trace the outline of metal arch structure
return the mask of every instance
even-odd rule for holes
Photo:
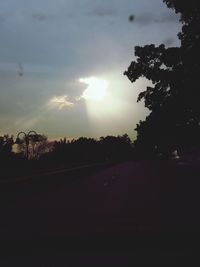
[[[29,159],[29,144],[31,139],[34,142],[38,142],[39,140],[40,135],[36,133],[37,132],[32,130],[30,131],[27,133],[26,133],[22,131],[20,131],[17,135],[16,142],[14,143],[18,144],[22,144],[25,140],[26,148],[26,158]],[[20,136],[22,133],[24,136],[24,140],[21,139]]]

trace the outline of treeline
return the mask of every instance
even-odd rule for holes
[[[123,135],[102,137],[99,139],[81,137],[77,139],[69,140],[65,138],[61,139],[58,141],[49,141],[47,137],[43,134],[39,141],[29,140],[28,145],[25,139],[21,139],[16,145],[16,140],[13,136],[5,135],[0,137],[0,163],[3,176],[12,172],[21,173],[33,170],[64,168],[88,164],[108,162],[121,161],[127,160],[133,157],[134,153],[133,144],[127,133]],[[28,149],[28,155],[26,154]]]
[[[52,151],[48,153],[42,155],[41,160],[54,162],[54,164],[71,164],[69,165],[78,164],[84,164],[88,163],[108,161],[119,160],[125,160],[131,157],[133,149],[133,145],[130,139],[126,133],[125,135],[114,137],[116,136],[110,136],[102,137],[98,140],[91,138],[82,137],[75,140],[67,141],[65,137],[62,141],[62,139],[59,141],[55,141]]]

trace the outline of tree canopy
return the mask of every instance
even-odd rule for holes
[[[180,20],[182,24],[182,29],[178,36],[181,42],[181,47],[170,47],[166,48],[164,43],[156,47],[154,44],[146,45],[143,47],[135,46],[135,52],[136,60],[132,62],[124,74],[128,77],[131,82],[135,82],[139,77],[144,77],[152,82],[152,86],[148,86],[145,91],[141,92],[138,97],[138,101],[144,99],[145,105],[151,112],[144,122],[140,121],[136,128],[138,136],[136,144],[142,146],[148,150],[153,151],[156,146],[164,152],[176,149],[182,150],[190,148],[199,144],[200,122],[199,87],[200,63],[199,59],[200,35],[200,10],[197,1],[164,0],[168,7],[174,9],[176,13],[180,13]]]

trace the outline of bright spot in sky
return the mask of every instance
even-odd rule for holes
[[[105,74],[106,79],[97,77],[99,78],[93,76],[79,79],[79,82],[83,83],[87,85],[81,96],[79,100],[83,98],[85,103],[85,106],[87,114],[88,123],[91,132],[95,135],[100,135],[98,134],[104,135],[107,133],[112,133],[113,125],[118,125],[122,122],[123,124],[124,120],[122,117],[127,107],[127,104],[123,97],[118,93],[122,91],[119,80],[116,80],[116,77],[109,76],[108,74]]]
[[[71,107],[75,104],[74,103],[68,100],[68,96],[66,95],[62,95],[64,96],[55,96],[49,100],[49,104],[52,106],[56,107],[60,110],[61,110],[66,107]]]
[[[87,100],[92,100],[99,101],[103,100],[108,93],[107,91],[108,87],[108,82],[102,79],[101,79],[94,77],[88,77],[86,78],[80,78],[79,80],[80,82],[85,84],[88,85],[87,89],[83,92],[82,97],[83,98]]]

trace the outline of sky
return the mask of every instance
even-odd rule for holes
[[[0,50],[0,135],[7,133],[17,135],[18,132],[33,130],[46,135],[51,139],[56,139],[64,137],[75,138],[82,136],[97,138],[101,136],[122,134],[127,133],[132,139],[136,138],[135,128],[139,120],[144,120],[149,113],[143,102],[137,103],[137,97],[140,91],[144,91],[149,82],[141,78],[133,85],[123,73],[134,59],[134,49],[135,45],[157,44],[163,43],[167,46],[180,46],[177,35],[181,27],[177,15],[160,0],[39,0],[0,0],[0,36],[1,41]],[[130,23],[129,16],[134,14],[134,20]]]

